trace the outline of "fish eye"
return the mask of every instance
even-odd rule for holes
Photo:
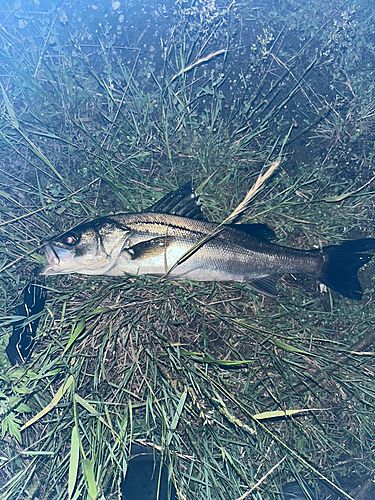
[[[78,243],[79,239],[80,238],[76,235],[72,233],[68,233],[60,239],[61,243],[68,246],[73,246]]]

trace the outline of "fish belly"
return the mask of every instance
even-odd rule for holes
[[[170,245],[148,255],[133,259],[131,253],[122,255],[114,267],[109,271],[108,275],[117,276],[126,274],[137,275],[149,275],[163,277],[175,280],[216,281],[248,281],[255,278],[269,275],[268,270],[256,269],[251,265],[251,257],[248,252],[239,248],[236,252],[223,245],[207,244],[198,250],[178,266],[174,266],[191,248],[193,244],[180,243]]]

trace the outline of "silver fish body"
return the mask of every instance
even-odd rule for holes
[[[200,281],[227,281],[250,282],[257,290],[269,295],[277,295],[275,284],[277,276],[290,273],[313,276],[346,297],[359,300],[362,296],[362,289],[357,277],[357,270],[370,260],[375,249],[375,238],[360,239],[318,249],[304,250],[277,245],[273,242],[274,232],[262,224],[234,224],[222,227],[218,234],[218,224],[199,219],[201,213],[191,206],[192,198],[183,186],[177,193],[180,202],[187,200],[181,213],[193,213],[195,218],[176,214],[173,193],[165,197],[144,213],[120,214],[96,219],[79,225],[46,243],[45,252],[48,263],[42,274],[48,275],[76,273],[90,275],[122,276],[127,275],[151,275],[175,280],[184,279]],[[157,213],[155,209],[171,209],[172,213]]]
[[[103,274],[118,276],[126,274],[163,276],[173,279],[185,279],[201,281],[248,281],[267,276],[288,273],[300,273],[318,275],[323,264],[323,255],[316,250],[308,251],[282,247],[266,241],[262,241],[231,227],[225,228],[222,232],[205,243],[183,262],[175,267],[176,263],[204,238],[217,230],[217,224],[165,214],[142,213],[118,217],[117,221],[130,229],[124,240],[124,246],[113,267]]]

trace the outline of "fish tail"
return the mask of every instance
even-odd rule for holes
[[[361,300],[363,293],[362,288],[357,275],[358,270],[364,265],[370,261],[375,252],[375,238],[365,238],[344,242],[339,245],[334,245],[323,247],[323,265],[321,274],[319,280],[333,290],[346,297],[355,300]]]

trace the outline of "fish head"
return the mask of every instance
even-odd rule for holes
[[[108,217],[81,224],[70,230],[47,241],[43,246],[45,255],[48,262],[41,274],[47,275],[68,274],[74,273],[90,275],[102,275],[107,273],[115,264],[119,256],[130,231],[127,227]]]

